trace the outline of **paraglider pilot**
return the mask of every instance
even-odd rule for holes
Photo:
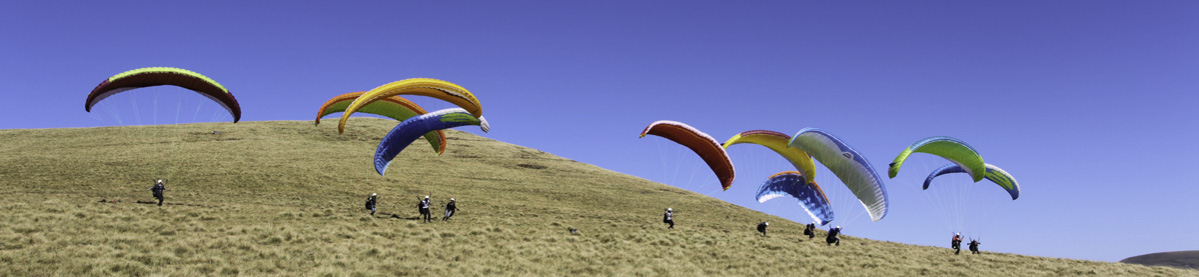
[[[768,222],[761,222],[761,223],[757,225],[757,230],[762,233],[762,236],[767,236],[767,232],[766,231],[768,224],[769,226]]]
[[[815,223],[809,223],[811,224],[807,224],[803,232],[803,234],[808,236],[810,240],[811,239],[814,238],[815,234],[814,232],[815,228]]]
[[[454,198],[451,198],[449,202],[449,203],[446,204],[444,216],[443,215],[442,221],[445,221],[451,218],[458,209],[456,207],[456,202]]]
[[[164,199],[164,191],[168,189],[165,188],[164,179],[158,179],[153,187],[149,189],[153,193],[153,197],[158,200],[158,206],[162,206]]]
[[[669,224],[668,230],[669,229],[673,229],[674,224],[673,217],[673,212],[671,208],[667,208],[665,214],[664,212],[664,217],[663,222]]]
[[[376,213],[377,197],[377,193],[373,193],[366,199],[365,206],[367,209],[371,210],[371,214],[372,216]]]
[[[969,248],[973,255],[974,254],[980,254],[979,247],[978,249],[979,244],[981,244],[977,239],[973,239],[969,244]]]
[[[828,232],[826,239],[826,243],[830,245],[836,244],[835,245],[839,246],[840,241],[839,236],[840,231],[841,233],[841,227],[839,226],[834,227],[836,228],[831,228]]]
[[[426,195],[420,202],[418,205],[419,211],[424,222],[427,223],[431,221],[430,208],[430,196]]]
[[[951,244],[951,248],[955,250],[955,255],[958,255],[960,252],[960,245],[963,239],[960,233],[955,233],[955,234],[952,239]]]

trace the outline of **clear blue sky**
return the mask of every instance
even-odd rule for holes
[[[715,178],[698,159],[659,138],[636,138],[639,131],[652,121],[666,119],[686,122],[722,140],[744,130],[767,129],[791,134],[804,127],[823,127],[857,148],[881,171],[907,144],[932,135],[953,136],[971,143],[989,161],[1013,173],[1025,188],[1020,200],[1002,202],[1003,192],[987,184],[975,198],[987,205],[967,212],[993,211],[981,228],[985,250],[1044,256],[1112,261],[1149,252],[1191,250],[1199,246],[1196,197],[1199,193],[1199,110],[1199,1],[921,1],[915,2],[739,1],[640,1],[623,3],[576,1],[363,1],[352,4],[319,1],[124,1],[114,4],[91,1],[1,1],[0,10],[0,91],[6,97],[0,129],[111,126],[82,110],[85,95],[104,78],[126,70],[151,66],[183,67],[216,79],[234,92],[244,110],[243,120],[311,120],[316,108],[331,96],[413,77],[433,77],[459,83],[477,94],[494,129],[485,136],[689,189],[741,205],[808,222],[789,198],[759,205],[751,196],[765,176],[788,169],[786,162],[757,147],[739,146],[730,149],[739,177],[730,191],[718,192]],[[926,155],[886,184],[892,201],[890,214],[881,221],[845,221],[847,235],[945,247],[949,230],[917,182],[941,161]],[[839,184],[827,170],[819,180],[833,195]],[[843,204],[839,215],[851,217],[862,207]],[[442,108],[447,106],[423,98],[420,103]]]

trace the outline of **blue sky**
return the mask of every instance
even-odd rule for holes
[[[464,2],[376,1],[353,3],[283,1],[125,2],[114,4],[85,1],[2,1],[0,9],[0,92],[7,98],[0,129],[108,126],[114,122],[82,110],[85,95],[103,79],[123,71],[152,65],[191,69],[221,82],[239,98],[245,120],[311,120],[316,108],[331,96],[413,77],[433,77],[457,83],[476,93],[493,128],[486,136],[680,187],[803,222],[811,221],[785,199],[759,204],[751,198],[757,185],[772,173],[789,169],[785,161],[761,147],[739,146],[729,149],[739,176],[732,189],[720,193],[715,178],[699,159],[660,138],[636,138],[639,130],[659,119],[682,120],[722,141],[743,130],[766,129],[791,134],[805,127],[820,127],[837,135],[863,153],[880,172],[904,147],[924,137],[944,135],[968,141],[989,161],[1013,173],[1025,188],[1020,200],[1006,202],[1000,189],[981,182],[964,199],[976,207],[961,210],[977,222],[967,229],[984,236],[983,249],[1031,255],[1112,261],[1149,252],[1192,250],[1199,244],[1195,196],[1199,194],[1199,119],[1199,77],[1199,3],[1191,1],[836,2],[758,1],[747,3],[704,1],[671,2],[491,1]],[[925,173],[945,162],[924,154],[886,183],[893,205],[882,221],[842,220],[848,235],[908,243],[945,246],[950,230],[930,194],[917,188]],[[848,219],[859,211],[827,170],[817,177]],[[449,106],[426,99],[416,100],[433,110]],[[945,185],[970,183],[949,175]],[[167,98],[178,90],[157,88]]]

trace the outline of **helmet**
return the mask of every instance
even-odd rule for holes
[[[764,225],[768,226],[770,224],[768,222],[764,222]]]
[[[670,208],[665,209],[668,211],[672,211],[672,209]]]
[[[841,229],[841,226],[836,226],[835,230],[836,229]]]
[[[428,199],[431,197],[427,195],[423,198]]]
[[[955,233],[956,236],[960,236],[960,233]]]
[[[157,179],[157,183],[162,183],[165,182],[161,179]]]
[[[372,193],[372,196],[377,196],[377,193]]]
[[[451,198],[450,201],[455,201],[455,199],[453,198]]]

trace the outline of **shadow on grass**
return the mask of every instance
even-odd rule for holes
[[[418,220],[422,219],[419,216],[415,217],[402,217],[398,215],[394,214],[386,213],[377,213],[379,216],[374,216],[372,217],[379,218],[380,215],[383,218],[399,219],[404,220]]]
[[[215,205],[192,204],[186,203],[170,203],[164,202],[163,205],[182,206],[204,207],[218,207]],[[150,201],[138,200],[134,202],[137,204],[144,204],[157,205],[158,203],[154,201]]]

